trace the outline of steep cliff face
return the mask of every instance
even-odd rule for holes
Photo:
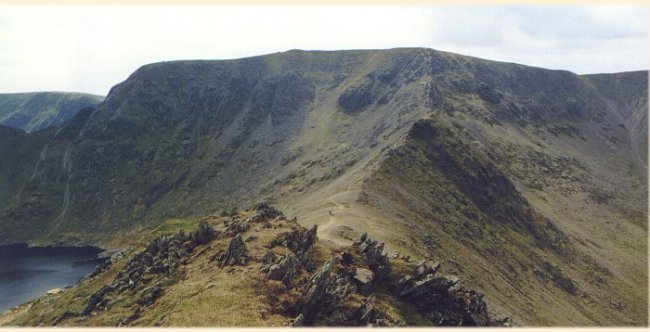
[[[20,134],[36,142],[25,162],[32,170],[3,194],[0,228],[3,241],[105,241],[116,233],[137,228],[152,229],[170,217],[200,215],[246,207],[262,200],[271,202],[306,226],[318,225],[320,238],[345,246],[365,232],[385,243],[388,252],[445,260],[469,277],[468,284],[485,292],[488,302],[513,317],[513,323],[542,325],[647,324],[647,169],[647,93],[647,72],[580,76],[571,73],[489,61],[425,49],[384,50],[319,52],[292,51],[237,60],[168,62],[144,66],[114,88],[95,112],[82,113],[49,138],[39,141],[32,135]]]

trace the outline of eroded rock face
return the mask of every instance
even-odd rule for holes
[[[222,267],[227,266],[242,265],[246,265],[250,258],[248,256],[248,251],[242,239],[241,233],[239,233],[230,241],[228,248],[219,258],[218,266]]]

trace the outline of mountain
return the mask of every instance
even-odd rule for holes
[[[28,241],[35,243],[98,243],[110,247],[117,235],[152,231],[170,218],[183,218],[248,207],[262,200],[273,204],[307,228],[318,224],[318,236],[326,242],[347,247],[364,233],[385,244],[386,253],[441,261],[463,277],[466,286],[482,291],[491,309],[511,317],[514,325],[647,325],[647,72],[579,76],[568,72],[490,61],[427,49],[393,49],[353,51],[293,51],[235,60],[165,62],[143,66],[112,90],[95,111],[83,112],[50,136],[23,163],[33,162],[1,205],[0,234],[3,242]]]
[[[52,126],[58,126],[72,118],[80,110],[86,107],[95,106],[103,100],[103,97],[94,95],[79,93],[57,92],[36,92],[30,93],[0,94],[0,125],[23,129],[27,132],[34,132]]]

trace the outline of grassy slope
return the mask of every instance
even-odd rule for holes
[[[52,126],[57,126],[72,118],[78,111],[86,107],[99,104],[104,97],[79,93],[45,92],[38,92],[36,93],[0,94],[0,124],[17,128],[21,128],[27,132],[37,131]]]

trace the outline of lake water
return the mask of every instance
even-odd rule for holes
[[[96,256],[103,250],[95,247],[29,247],[25,244],[14,244],[10,245],[0,245],[0,312],[4,311],[35,298],[45,295],[48,290],[55,288],[62,288],[76,284],[85,276],[91,272],[106,259]]]

